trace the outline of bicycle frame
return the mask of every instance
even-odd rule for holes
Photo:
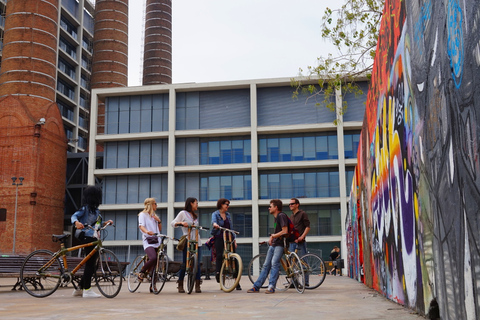
[[[199,227],[191,225],[188,226],[187,241],[187,249],[186,268],[186,272],[190,271],[192,267],[191,264],[190,256],[193,255],[197,255],[197,260],[198,258],[198,245]],[[195,238],[193,241],[191,238],[191,230],[195,228]]]
[[[227,264],[227,268],[231,268],[230,264],[230,260],[228,259],[233,252],[234,254],[234,250],[233,246],[234,240],[232,240],[232,234],[239,234],[239,232],[221,227],[217,227],[220,229],[225,231],[223,232],[224,248],[224,260]],[[228,237],[227,235],[228,232]]]

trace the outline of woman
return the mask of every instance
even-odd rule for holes
[[[87,186],[83,192],[82,204],[85,205],[72,215],[71,220],[72,224],[76,227],[75,237],[83,244],[90,243],[97,240],[99,235],[96,231],[90,228],[85,228],[86,225],[98,228],[102,226],[102,217],[98,208],[102,197],[102,191],[99,187],[93,186]],[[79,284],[80,288],[74,290],[72,296],[81,296],[84,298],[96,298],[101,296],[90,289],[92,277],[95,271],[96,263],[98,256],[98,251],[85,263],[85,269]],[[85,255],[88,255],[94,248],[94,246],[85,247]],[[113,220],[108,220],[103,225],[109,223],[113,224]]]
[[[333,271],[334,275],[338,274],[337,273],[337,259],[338,259],[340,255],[340,251],[339,247],[335,246],[334,247],[331,252],[330,257],[333,262],[333,264],[334,268],[329,271],[330,275],[332,274]]]
[[[155,198],[147,198],[144,202],[144,207],[143,211],[138,214],[139,227],[142,233],[143,245],[145,252],[148,256],[148,261],[144,265],[141,270],[138,276],[138,280],[142,281],[146,274],[151,268],[152,272],[155,265],[157,260],[157,251],[156,251],[160,244],[157,237],[155,244],[155,241],[151,243],[147,242],[147,237],[156,234],[160,233],[162,226],[161,219],[157,216],[155,212],[157,208],[157,204]],[[150,291],[152,293],[154,288],[150,287]]]
[[[229,229],[233,229],[233,225],[230,213],[227,211],[230,205],[230,200],[222,198],[217,201],[217,210],[212,213],[212,218],[211,223],[213,227],[211,233],[214,237],[214,242],[216,254],[216,275],[215,275],[217,283],[219,282],[219,276],[224,256],[223,254],[224,250],[224,242],[223,235],[224,231],[217,228],[221,227]],[[241,290],[240,284],[238,284],[236,289]],[[234,242],[234,252],[236,248],[236,242]]]
[[[183,235],[187,235],[188,231],[188,226],[191,225],[199,226],[198,216],[195,212],[198,208],[198,202],[196,198],[190,197],[185,200],[185,206],[183,210],[179,212],[175,219],[171,223],[171,227],[182,227]],[[183,262],[182,267],[179,272],[179,278],[177,282],[178,286],[178,293],[184,293],[183,283],[185,275],[185,269],[187,252],[188,246],[186,245],[183,251]],[[201,273],[200,268],[200,263],[198,263],[198,267],[195,284],[195,293],[201,293],[200,280]],[[201,247],[202,243],[199,235],[198,242],[198,261],[201,262]],[[190,235],[191,239],[195,239],[195,234],[196,230],[192,228]]]

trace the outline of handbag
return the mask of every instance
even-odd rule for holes
[[[157,236],[147,236],[146,239],[148,244],[155,244],[159,243],[158,238]]]
[[[177,246],[177,250],[182,251],[183,251],[187,242],[187,237],[186,235],[182,235],[179,240]]]

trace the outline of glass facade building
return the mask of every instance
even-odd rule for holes
[[[143,199],[154,196],[158,204],[158,212],[164,223],[162,232],[179,237],[180,230],[171,228],[170,222],[183,207],[186,197],[196,197],[199,201],[200,224],[209,226],[212,212],[216,210],[216,203],[219,198],[230,198],[234,229],[240,231],[238,250],[246,264],[259,251],[258,242],[266,239],[273,230],[273,219],[266,210],[271,199],[280,198],[284,204],[283,211],[290,215],[288,204],[290,198],[295,197],[300,200],[301,208],[308,213],[312,228],[307,238],[307,247],[327,259],[334,244],[344,246],[344,220],[353,171],[365,106],[366,93],[360,97],[338,93],[337,104],[347,99],[348,111],[344,116],[338,115],[308,100],[303,96],[293,100],[290,79],[270,79],[201,84],[158,85],[116,89],[93,89],[91,114],[96,117],[99,100],[105,101],[105,132],[98,135],[94,124],[90,128],[90,150],[97,142],[104,145],[103,169],[96,169],[94,165],[89,167],[89,182],[102,181],[104,196],[101,208],[105,219],[113,219],[117,226],[104,243],[116,251],[121,258],[131,260],[143,251],[136,215],[143,209]],[[169,254],[179,260],[179,254],[171,245]],[[95,163],[96,153],[90,152],[90,163]],[[365,80],[359,84],[366,89],[368,84]],[[207,239],[210,235],[203,232],[202,238]],[[332,122],[339,119],[337,126]],[[203,248],[207,257],[209,252]]]

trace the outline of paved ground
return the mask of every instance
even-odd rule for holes
[[[130,293],[125,282],[119,295],[113,299],[102,298],[94,299],[85,299],[71,296],[72,288],[60,289],[51,296],[44,298],[35,298],[22,291],[11,291],[12,279],[0,279],[0,319],[50,319],[151,319],[155,318],[172,319],[229,319],[349,319],[387,319],[391,320],[404,319],[425,319],[414,312],[388,300],[374,291],[347,277],[333,276],[327,275],[325,281],[318,289],[308,290],[303,294],[299,294],[293,289],[271,295],[264,294],[264,290],[255,294],[247,294],[246,290],[251,287],[248,277],[242,277],[241,283],[244,290],[227,293],[222,292],[215,280],[204,280],[201,294],[177,294],[175,282],[167,282],[159,295],[149,294],[147,284],[142,284],[136,293]]]

